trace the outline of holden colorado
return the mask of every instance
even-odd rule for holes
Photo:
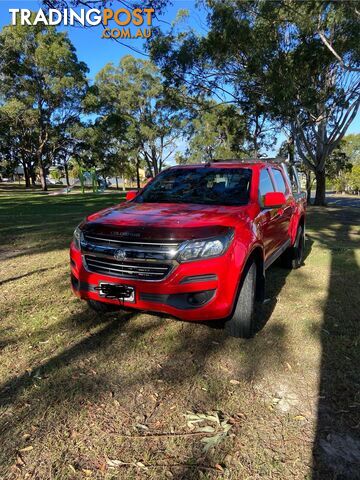
[[[255,161],[245,163],[239,161],[219,161],[197,165],[176,166],[162,171],[141,190],[128,192],[124,202],[89,216],[75,229],[73,241],[70,248],[72,289],[77,296],[86,300],[93,309],[103,313],[122,308],[166,313],[186,321],[205,321],[223,319],[230,335],[249,338],[256,333],[259,322],[254,312],[256,303],[264,299],[266,270],[279,256],[286,267],[297,268],[302,265],[304,248],[306,203],[295,167],[288,168],[284,163]]]

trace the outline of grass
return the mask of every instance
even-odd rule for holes
[[[360,411],[359,258],[359,210],[338,207],[309,209],[307,255],[304,267],[291,273],[275,266],[268,271],[267,299],[263,314],[267,322],[263,330],[251,341],[228,338],[218,325],[193,324],[145,313],[121,313],[101,318],[89,310],[86,304],[73,297],[69,287],[68,247],[73,229],[87,213],[118,202],[122,194],[49,196],[34,192],[8,191],[5,186],[0,195],[0,382],[0,479],[98,479],[213,479],[358,478]],[[203,439],[225,431],[209,418],[191,428],[189,412],[205,414],[216,412],[229,428],[214,448],[205,453]],[[213,433],[198,431],[204,426],[216,428]]]

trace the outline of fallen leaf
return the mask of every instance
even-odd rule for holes
[[[124,465],[124,462],[120,461],[122,460],[112,459],[107,459],[107,465],[111,468],[116,468],[120,466]]]
[[[29,446],[23,448],[18,451],[20,452],[28,452],[32,450],[33,450],[33,446],[29,445]]]
[[[240,381],[233,379],[229,381],[231,382],[230,383],[234,385],[237,385],[241,383]]]
[[[136,466],[137,466],[143,469],[144,470],[148,470],[146,466],[141,462],[136,462]]]
[[[218,470],[223,472],[224,470],[220,464],[215,464],[214,467]]]
[[[202,427],[198,429],[199,432],[210,433],[216,432],[215,431],[215,429],[213,427],[209,426],[204,426],[206,427]]]
[[[148,431],[149,429],[149,427],[143,424],[136,424],[136,428]]]
[[[296,420],[300,421],[305,420],[306,420],[306,417],[302,415],[296,415],[298,416],[294,416],[293,419]]]
[[[218,434],[211,437],[205,437],[201,439],[201,441],[204,445],[203,449],[204,453],[207,453],[214,448],[219,444],[223,436],[222,432]]]
[[[88,469],[82,469],[82,471],[85,475],[86,476],[88,477],[92,475],[92,471]]]

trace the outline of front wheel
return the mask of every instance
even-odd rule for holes
[[[230,336],[241,338],[250,338],[256,333],[255,308],[255,296],[256,284],[257,268],[255,262],[251,262],[244,271],[244,274],[242,283],[233,315],[225,324],[225,329]]]

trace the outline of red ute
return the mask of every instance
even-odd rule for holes
[[[176,166],[162,172],[138,193],[129,191],[126,202],[91,215],[76,228],[70,249],[72,287],[75,294],[84,299],[97,311],[104,312],[124,307],[170,314],[182,319],[195,321],[225,319],[228,332],[233,336],[250,337],[257,331],[254,310],[255,301],[263,299],[265,283],[265,270],[281,255],[288,268],[297,268],[302,264],[305,227],[305,199],[301,190],[296,170],[293,166],[289,172],[284,164],[265,162],[220,161],[200,165]]]

